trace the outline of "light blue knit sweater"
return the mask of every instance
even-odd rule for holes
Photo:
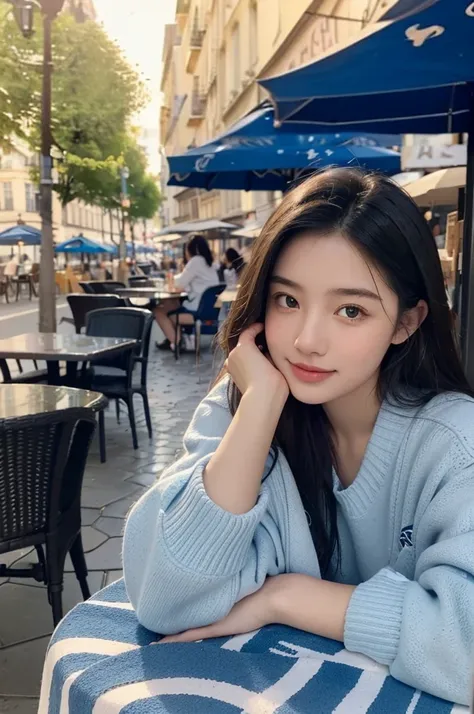
[[[466,704],[471,701],[474,664],[474,399],[445,393],[421,408],[402,408],[383,403],[359,473],[353,484],[344,491],[335,478],[335,495],[338,502],[342,561],[338,581],[357,585],[346,616],[345,647],[388,665],[394,678],[448,700]],[[221,509],[206,494],[201,475],[231,422],[225,380],[200,404],[184,439],[185,453],[135,505],[127,520],[124,542],[124,573],[128,593],[142,625],[164,635],[212,623],[224,617],[237,601],[261,587],[266,577],[288,571],[319,577],[319,567],[303,506],[292,474],[282,453],[271,475],[263,482],[257,505],[247,514],[235,515]]]

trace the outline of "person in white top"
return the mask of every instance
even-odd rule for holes
[[[193,314],[197,311],[203,293],[207,288],[220,284],[217,272],[213,265],[213,256],[207,241],[202,235],[196,234],[190,240],[186,247],[186,256],[187,262],[182,272],[174,276],[174,286],[178,291],[182,290],[188,293],[188,298],[183,305],[187,312],[179,315],[179,324],[184,325],[191,325],[195,322]],[[174,349],[176,316],[170,317],[169,313],[171,313],[180,307],[181,303],[178,299],[172,301],[167,299],[166,303],[155,308],[155,319],[165,335],[165,341],[157,345],[159,349]]]
[[[15,256],[12,254],[9,261],[7,263],[4,270],[4,276],[13,277],[17,275],[18,269],[18,262]]]

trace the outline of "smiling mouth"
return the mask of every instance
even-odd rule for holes
[[[303,382],[316,383],[324,381],[336,373],[336,371],[324,370],[320,368],[299,363],[295,364],[290,362],[290,365],[296,378]]]

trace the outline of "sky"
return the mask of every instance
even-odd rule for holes
[[[147,148],[149,156],[150,168],[153,172],[159,171],[158,138],[160,95],[161,59],[164,29],[165,24],[173,22],[175,13],[176,0],[133,0],[129,2],[125,0],[94,0],[99,22],[102,22],[106,31],[122,48],[129,61],[141,75],[151,96],[151,101],[134,121],[135,124],[148,131]]]

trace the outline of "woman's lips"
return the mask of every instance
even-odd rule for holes
[[[336,373],[332,371],[323,370],[318,368],[300,364],[296,364],[290,363],[293,373],[298,380],[308,383],[318,383],[324,381]]]

